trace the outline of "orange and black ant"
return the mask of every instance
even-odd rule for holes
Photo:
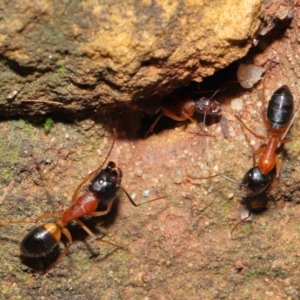
[[[180,99],[176,99],[168,98],[164,101],[160,107],[160,111],[157,117],[144,136],[145,139],[151,131],[152,132],[154,128],[162,116],[164,115],[176,121],[184,121],[189,120],[193,123],[199,126],[197,121],[192,117],[194,114],[196,112],[204,115],[204,123],[206,115],[217,116],[221,114],[221,106],[219,102],[213,99],[214,94],[211,98],[205,97],[198,98],[193,100],[190,96],[185,96]]]
[[[63,210],[57,212],[45,213],[40,216],[33,221],[14,221],[0,222],[0,226],[4,226],[12,224],[28,224],[37,223],[44,219],[51,218],[56,218],[56,222],[51,222],[45,223],[31,230],[21,242],[21,252],[22,256],[36,258],[46,256],[52,252],[58,245],[63,235],[66,237],[68,242],[64,249],[52,264],[41,273],[46,273],[61,261],[72,245],[72,237],[70,232],[67,228],[68,222],[75,221],[81,227],[91,236],[97,241],[112,245],[120,249],[125,249],[108,241],[97,238],[94,234],[79,218],[85,216],[96,217],[105,215],[110,211],[113,202],[117,197],[120,190],[124,191],[131,203],[135,206],[139,206],[146,203],[166,197],[156,198],[140,204],[136,204],[121,184],[122,176],[122,172],[113,161],[108,162],[106,168],[102,169],[112,150],[116,139],[116,132],[114,129],[114,139],[109,151],[104,161],[97,169],[86,176],[76,189],[72,196],[72,205],[65,209],[63,203],[57,199],[59,204],[63,207]],[[97,211],[97,207],[101,204],[107,207],[105,211]],[[50,182],[46,181],[49,189],[54,192]],[[37,167],[41,176],[43,175],[40,168],[36,160]],[[86,184],[88,184],[87,189],[82,189]]]
[[[255,154],[261,154],[259,159],[257,165],[262,174],[268,174],[276,165],[276,177],[279,177],[280,166],[280,162],[277,156],[277,149],[284,143],[289,142],[285,137],[294,121],[296,114],[293,117],[294,107],[294,103],[293,96],[288,86],[284,85],[276,90],[273,94],[268,104],[267,110],[263,114],[263,119],[268,131],[269,138],[267,144],[255,151],[253,157],[253,162],[256,166]],[[236,116],[244,128],[250,132],[259,139],[266,140],[266,138],[253,132],[250,128],[246,126],[239,116]]]
[[[284,85],[276,90],[272,95],[267,108],[266,112],[263,113],[263,118],[267,128],[269,137],[267,144],[255,151],[253,155],[253,162],[254,166],[244,176],[242,183],[243,186],[247,186],[250,192],[244,199],[244,204],[245,202],[249,209],[249,215],[236,224],[232,231],[233,232],[237,226],[251,216],[251,205],[254,196],[264,193],[271,184],[274,177],[275,169],[276,171],[276,178],[279,177],[280,167],[280,162],[277,155],[278,148],[284,143],[289,142],[285,137],[293,123],[296,116],[296,114],[293,115],[294,111],[294,105],[293,96],[288,86]],[[239,116],[236,116],[243,126],[246,129],[256,137],[264,141],[266,138],[257,134],[245,125]],[[262,153],[257,163],[255,159],[255,154],[259,154]]]

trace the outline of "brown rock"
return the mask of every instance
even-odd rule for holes
[[[261,23],[263,8],[261,0],[244,1],[228,0],[216,3],[208,1],[187,1],[173,3],[161,0],[123,3],[111,1],[101,4],[96,1],[85,1],[84,5],[76,2],[65,4],[60,1],[49,2],[50,1],[24,1],[17,3],[7,2],[0,13],[1,20],[0,31],[0,42],[2,78],[0,108],[0,114],[12,115],[26,112],[33,113],[44,113],[56,110],[78,111],[85,109],[99,109],[99,105],[120,102],[136,101],[142,99],[159,99],[177,87],[188,84],[192,80],[200,82],[204,77],[212,74],[217,70],[244,56],[248,51]],[[15,90],[15,98],[6,97]]]

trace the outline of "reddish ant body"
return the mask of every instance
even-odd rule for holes
[[[258,154],[262,153],[258,161],[257,165],[262,174],[268,174],[276,165],[276,177],[278,177],[280,169],[280,163],[276,154],[277,149],[282,145],[280,144],[288,142],[284,139],[293,122],[294,117],[293,116],[294,105],[293,96],[289,88],[285,85],[275,91],[272,96],[268,104],[267,111],[265,115],[263,113],[264,121],[268,129],[269,139],[265,147],[257,149],[254,154]],[[244,127],[256,137],[262,140],[265,140],[265,137],[256,134],[249,128],[244,124],[240,117],[236,116]],[[253,157],[254,161],[254,165],[256,164],[254,156]]]
[[[206,115],[221,115],[221,106],[219,102],[212,98],[202,97],[195,100],[186,96],[181,99],[176,101],[173,99],[169,99],[164,102],[160,107],[160,111],[157,117],[149,129],[144,136],[145,139],[151,131],[152,132],[154,128],[162,116],[164,115],[176,121],[184,121],[189,120],[198,126],[198,122],[192,118],[195,112]]]
[[[96,240],[105,243],[110,244],[120,249],[122,247],[96,237],[91,231],[79,218],[85,216],[95,217],[105,215],[110,211],[113,201],[117,197],[120,190],[123,190],[130,201],[134,206],[138,206],[121,185],[122,175],[121,169],[117,167],[115,163],[111,161],[107,164],[106,168],[102,169],[105,162],[110,154],[116,139],[116,133],[114,130],[114,140],[110,149],[103,163],[94,171],[89,174],[79,185],[73,194],[71,206],[58,212],[49,213],[45,213],[40,216],[33,222],[27,221],[16,221],[0,222],[0,226],[15,224],[21,224],[36,223],[47,218],[57,218],[56,222],[45,223],[31,230],[25,237],[21,243],[21,254],[26,257],[39,257],[46,256],[52,252],[57,246],[63,234],[67,239],[68,243],[56,259],[42,274],[46,273],[62,260],[64,256],[72,245],[72,237],[70,232],[66,227],[69,222],[74,221],[86,231],[91,236]],[[106,205],[106,211],[97,211],[99,204]],[[87,189],[80,195],[83,186],[89,183]],[[53,188],[47,180],[48,186],[53,193]],[[39,172],[42,176],[41,169],[36,161]],[[161,198],[157,198],[146,202],[150,202]],[[63,206],[63,203],[59,201],[59,204]]]

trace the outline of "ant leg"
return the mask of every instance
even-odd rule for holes
[[[134,202],[134,201],[125,189],[121,186],[120,186],[133,206],[137,207],[145,204],[151,202],[159,200],[165,198],[167,198],[167,196],[164,196],[149,200],[145,202],[138,204]]]
[[[279,175],[281,167],[281,162],[278,157],[277,155],[276,158],[276,177],[274,178],[279,178]]]
[[[107,206],[106,210],[104,211],[95,211],[87,215],[94,217],[104,216],[104,215],[108,214],[111,209],[113,201],[112,201],[108,203]]]
[[[54,217],[61,217],[61,212],[56,212],[52,213],[45,213],[40,216],[33,221],[27,221],[23,220],[17,221],[10,221],[0,222],[0,226],[12,225],[23,224],[33,224],[37,223],[43,219]]]
[[[261,154],[265,151],[265,147],[261,147],[259,148],[253,152],[255,153],[253,154]]]
[[[81,220],[77,219],[75,219],[75,220],[80,227],[81,227],[91,236],[97,241],[111,245],[116,247],[116,248],[125,250],[125,248],[116,244],[110,242],[105,240],[100,239],[102,238],[97,238],[92,232]]]
[[[249,212],[248,216],[242,219],[235,225],[231,231],[230,235],[231,237],[233,233],[238,226],[250,217],[252,213],[251,214],[251,210],[249,210]]]
[[[160,112],[157,117],[153,123],[150,127],[148,131],[146,133],[143,138],[146,138],[150,132],[153,132],[153,130],[156,125],[162,116],[163,115],[162,112]]]
[[[32,224],[35,222],[31,221],[26,221],[22,220],[24,221],[10,221],[0,222],[0,227],[3,226],[11,225],[24,224]]]
[[[88,174],[78,186],[74,192],[72,196],[72,202],[73,204],[76,203],[78,196],[79,193],[82,187],[83,186],[96,174],[100,171],[110,155],[116,140],[117,134],[116,130],[113,127],[113,141],[111,146],[104,160],[98,168],[90,173],[91,174]]]
[[[164,107],[160,107],[160,108],[166,116],[176,121],[180,121],[181,122],[186,120],[187,118],[186,119],[186,114],[184,114],[183,118],[182,116],[178,116],[175,114],[170,110]]]
[[[167,196],[163,196],[153,199],[147,201],[139,204],[135,203],[134,201],[125,189],[121,186],[120,187],[124,192],[127,197],[133,206],[138,207],[142,205],[162,199],[167,198]],[[111,209],[113,201],[109,202],[105,211],[96,211],[89,214],[87,215],[91,216],[96,217],[102,216],[108,214]]]
[[[182,115],[187,119],[188,119],[193,123],[199,127],[200,127],[197,121],[188,115],[189,114],[183,113]]]
[[[34,223],[37,223],[42,220],[48,218],[54,217],[58,218],[61,217],[62,213],[60,212],[55,212],[51,213],[45,213],[40,216],[39,217],[35,219]]]
[[[67,239],[68,241],[68,243],[65,247],[63,251],[53,263],[40,274],[43,275],[47,273],[60,262],[65,255],[68,251],[72,244],[72,237],[68,229],[66,228],[62,228],[62,232]]]
[[[181,114],[187,119],[189,120],[198,127],[200,128],[200,133],[201,133],[200,135],[211,137],[215,137],[214,136],[209,134],[205,132],[204,133],[205,123],[205,119],[206,115],[205,113],[203,123],[199,123],[194,119],[187,114],[185,113]],[[203,125],[204,123],[204,127]]]
[[[196,120],[192,118],[189,114],[183,112],[182,111],[181,116],[178,116],[168,109],[161,107],[161,109],[167,117],[168,117],[176,121],[183,122],[181,121],[189,120],[196,125],[201,128]],[[205,134],[205,136],[209,136],[211,135]]]
[[[265,140],[267,139],[263,136],[257,134],[253,131],[247,126],[246,125],[242,120],[236,113],[235,116],[239,121],[243,127],[244,128],[249,131],[252,135],[259,139],[264,140]]]
[[[34,161],[36,165],[36,166],[41,178],[44,182],[53,196],[54,196],[56,200],[59,204],[60,205],[64,208],[64,203],[57,197],[53,187],[49,179],[45,178],[45,177],[40,166],[40,165],[34,156],[32,152],[30,155],[30,156]]]
[[[256,160],[255,155],[264,153],[265,149],[265,146],[261,146],[261,147],[254,151],[252,156],[253,162],[253,166],[254,166],[258,165],[256,164]]]

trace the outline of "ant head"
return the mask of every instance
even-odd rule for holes
[[[257,167],[253,167],[249,170],[245,174],[241,185],[249,190],[249,192],[248,196],[252,197],[253,196],[261,193],[266,190],[269,186],[271,182],[272,178],[270,174],[271,173],[266,174],[262,174],[258,167],[256,166]]]
[[[196,100],[195,101],[195,110],[199,113],[207,115],[220,115],[221,113],[221,104],[217,101],[213,99],[205,97],[203,97]]]
[[[118,168],[114,162],[110,161],[105,169],[101,169],[99,173],[92,179],[88,187],[89,191],[98,197],[99,199],[104,205],[114,199],[117,195],[118,190],[119,190],[122,178],[122,172],[120,168]]]

